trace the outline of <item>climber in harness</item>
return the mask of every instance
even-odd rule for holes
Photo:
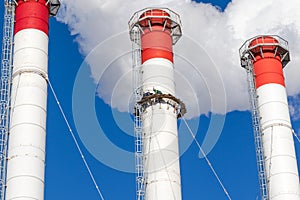
[[[164,94],[159,90],[158,90],[153,87],[153,90],[155,94],[160,94],[158,95]],[[160,103],[164,102],[164,101],[161,97],[157,97],[159,98],[155,99],[155,102],[159,102]]]
[[[154,88],[153,89],[154,93],[157,94],[162,94],[162,92],[161,91]]]

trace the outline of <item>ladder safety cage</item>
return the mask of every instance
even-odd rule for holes
[[[138,103],[143,97],[141,74],[141,51],[140,30],[136,27],[132,28],[134,29],[130,29],[130,37],[132,41],[132,55],[133,69],[132,67],[133,73],[133,82],[134,104],[134,124],[135,146],[135,162],[136,184],[136,200],[144,200],[145,190],[144,164],[143,147],[143,138],[142,121],[141,117],[142,109],[141,105]]]
[[[0,77],[1,75],[0,88],[0,121],[0,200],[5,200],[6,178],[7,152],[8,137],[9,133],[10,111],[11,82],[12,74],[12,70],[13,56],[12,58],[13,50],[13,37],[14,31],[15,9],[15,0],[4,0],[4,15],[3,30],[2,47],[1,68],[1,72]]]
[[[256,150],[256,154],[257,164],[259,183],[261,195],[261,199],[264,200],[268,200],[268,188],[267,183],[265,166],[264,159],[264,153],[262,141],[262,135],[260,123],[260,114],[258,108],[257,96],[255,88],[255,84],[253,70],[251,61],[249,61],[249,66],[247,70],[248,89],[250,97],[250,105],[252,112],[252,122],[254,135],[254,139]]]
[[[261,195],[261,200],[269,200],[268,194],[268,190],[266,174],[264,159],[264,153],[262,141],[262,134],[260,122],[260,115],[258,107],[257,97],[255,82],[255,76],[253,68],[253,59],[255,59],[251,52],[252,46],[249,49],[250,43],[254,39],[249,39],[251,40],[246,41],[240,49],[241,66],[246,69],[247,73],[248,90],[250,98],[250,106],[252,114],[252,123],[253,127],[254,139],[256,151],[256,157],[258,174],[260,191]]]

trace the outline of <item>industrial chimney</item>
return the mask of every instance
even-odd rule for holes
[[[183,103],[175,97],[174,64],[173,66],[173,46],[181,36],[181,23],[178,15],[169,9],[163,8],[147,8],[134,14],[129,23],[131,40],[133,41],[133,63],[136,74],[135,81],[135,119],[136,153],[137,185],[137,199],[158,200],[181,200],[181,185],[178,142],[177,119],[185,113],[185,107]]]
[[[45,157],[46,124],[47,84],[48,76],[47,72],[48,60],[48,18],[56,14],[60,5],[59,0],[18,0],[14,2],[16,7],[15,14],[14,43],[13,63],[12,82],[10,123],[9,136],[6,187],[6,200],[19,199],[26,200],[33,199],[40,200],[44,199],[44,179]]]
[[[248,74],[249,88],[251,100],[252,114],[254,128],[258,168],[259,174],[262,199],[273,200],[300,200],[299,185],[299,178],[293,138],[293,130],[291,125],[284,79],[283,69],[290,60],[287,42],[278,36],[257,36],[245,42],[240,50],[240,54],[242,67],[246,68]]]

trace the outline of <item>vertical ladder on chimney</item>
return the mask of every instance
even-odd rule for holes
[[[261,131],[260,122],[260,114],[258,108],[257,96],[254,77],[255,75],[253,71],[253,65],[251,60],[247,58],[247,66],[246,68],[247,72],[248,90],[250,97],[250,103],[252,114],[252,120],[254,136],[255,143],[256,149],[256,154],[258,173],[259,179],[259,183],[261,195],[261,199],[264,200],[268,200],[268,192],[266,176],[264,160],[264,153],[263,148]]]
[[[138,102],[142,99],[143,95],[141,84],[141,57],[140,30],[133,29],[131,35],[132,39],[133,63],[133,82],[134,102],[135,102],[134,109],[134,121],[135,143],[135,159],[136,181],[136,200],[144,200],[145,187],[144,174],[144,170],[143,147],[143,138],[142,121],[141,116],[142,110],[141,106]]]

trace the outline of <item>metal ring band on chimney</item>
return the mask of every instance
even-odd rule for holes
[[[163,99],[168,99],[169,101],[164,100],[164,102],[168,104],[174,108],[175,110],[176,108],[177,117],[179,118],[183,116],[186,112],[186,107],[184,103],[179,99],[170,94],[151,94],[153,95],[143,97],[141,101],[137,102],[139,104],[143,107],[145,106],[147,107],[153,105],[153,103],[163,103],[158,100]],[[149,104],[146,103],[151,103]],[[171,103],[172,102],[174,103]]]
[[[24,73],[34,73],[39,75],[44,78],[46,82],[48,82],[48,78],[47,74],[43,71],[35,68],[36,69],[29,69],[23,70],[19,70],[13,73],[12,78],[16,78],[15,77]]]

